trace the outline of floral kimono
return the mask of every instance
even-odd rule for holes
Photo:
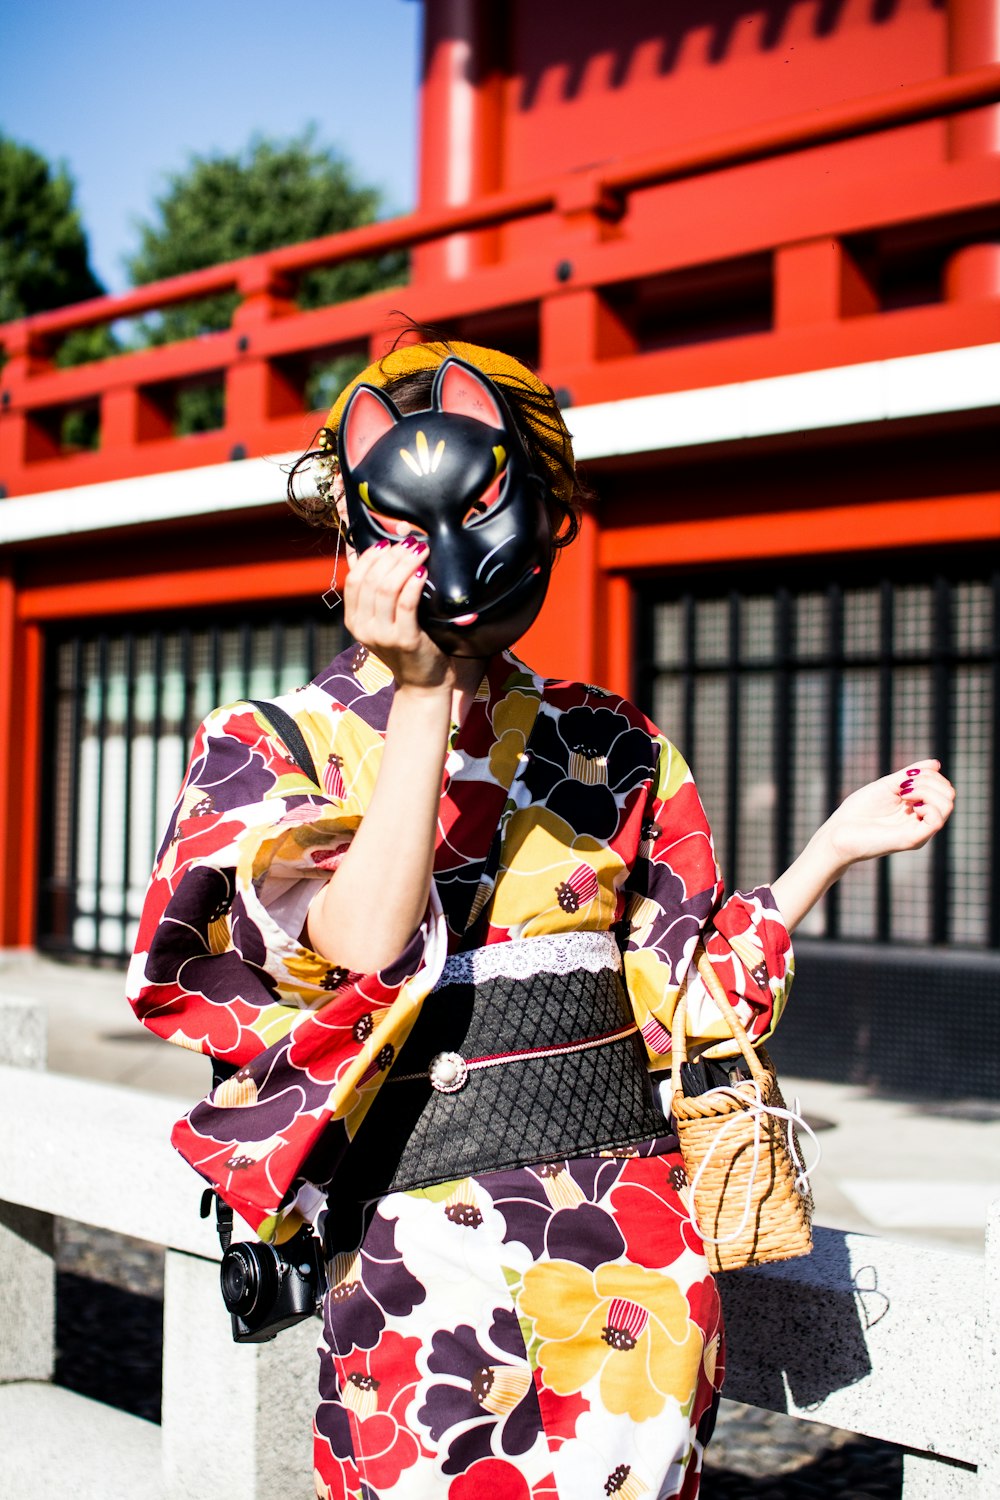
[[[310,685],[278,701],[295,718],[318,773],[311,781],[263,713],[247,702],[216,710],[201,727],[148,892],[128,985],[141,1020],[161,1036],[237,1066],[237,1071],[174,1127],[174,1146],[265,1239],[282,1239],[330,1193],[329,1228],[343,1205],[360,1209],[326,1237],[329,1258],[315,1452],[317,1495],[362,1500],[509,1500],[696,1495],[723,1365],[718,1297],[687,1209],[686,1181],[676,1143],[649,1090],[618,1111],[612,1059],[639,1053],[641,1073],[669,1066],[672,1011],[683,988],[689,1038],[705,1049],[727,1051],[728,1032],[692,965],[700,939],[752,1039],[769,1035],[783,1005],[792,970],[788,933],[766,887],[723,900],[709,828],[684,759],[629,702],[590,686],[541,679],[507,652],[492,659],[464,725],[452,734],[444,771],[431,901],[420,929],[397,961],[377,974],[352,973],[302,941],[309,900],[346,851],[375,785],[393,689],[390,671],[364,647],[350,647]],[[415,1038],[449,983],[485,987],[490,1039],[472,1059],[448,1052],[407,1072]],[[401,1185],[377,1174],[369,1144],[405,1116],[408,1081],[431,1078],[425,1095],[462,1124],[447,1151],[437,1124],[418,1138],[418,1169]],[[610,1009],[584,1039],[560,1029],[574,983],[620,986],[625,1011]],[[510,1063],[530,1063],[528,1093],[510,1105]],[[586,1063],[597,1072],[562,1073],[564,1063]],[[560,1079],[585,1077],[588,1086],[561,1088]],[[463,1090],[470,1077],[494,1091]]]

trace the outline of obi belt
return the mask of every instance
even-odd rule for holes
[[[669,1132],[667,1120],[654,1101],[645,1052],[621,977],[621,956],[613,935],[605,932],[583,932],[533,938],[452,954],[355,1138],[330,1193],[334,1204],[344,1190],[358,1202],[346,1179],[355,1177],[366,1199],[486,1172],[626,1148]]]

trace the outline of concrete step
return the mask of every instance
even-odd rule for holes
[[[19,1382],[0,1386],[0,1487],[5,1495],[23,1500],[50,1500],[53,1495],[72,1496],[74,1500],[164,1500],[165,1491],[161,1471],[160,1427],[59,1387],[39,1382]]]

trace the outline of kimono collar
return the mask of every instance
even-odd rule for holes
[[[373,729],[384,734],[393,698],[394,686],[391,671],[372,650],[351,642],[314,680],[315,685],[325,691],[339,704],[353,712]],[[537,700],[542,694],[542,680],[508,650],[490,658],[465,720],[454,739],[455,748],[465,748],[468,741],[471,753],[488,753],[478,748],[487,734],[491,743],[497,706],[510,694],[518,693]]]

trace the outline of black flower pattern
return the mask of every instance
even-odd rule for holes
[[[494,1453],[494,1433],[503,1454],[516,1455],[527,1451],[535,1440],[537,1429],[537,1400],[517,1318],[511,1310],[499,1307],[494,1313],[486,1344],[478,1339],[473,1328],[467,1325],[435,1333],[428,1365],[431,1378],[427,1386],[425,1400],[416,1417],[427,1428],[434,1443],[453,1432],[442,1469],[448,1476],[461,1473],[477,1460]],[[435,1375],[443,1377],[439,1383],[432,1380]]]
[[[531,737],[531,758],[524,778],[534,803],[545,805],[573,827],[584,828],[595,838],[610,840],[618,829],[628,793],[648,782],[655,769],[658,749],[648,733],[632,724],[628,717],[605,706],[579,705],[558,716],[547,711],[544,704],[538,715]]]

